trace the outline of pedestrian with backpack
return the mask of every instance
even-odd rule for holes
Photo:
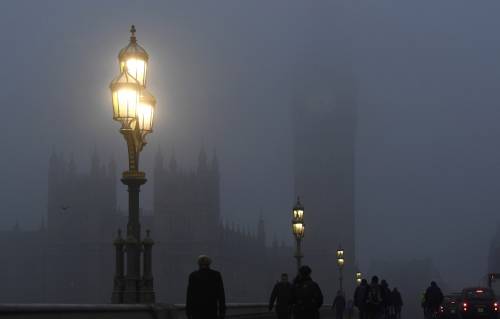
[[[311,279],[311,268],[308,266],[303,266],[299,268],[299,273],[294,281],[292,302],[293,304],[293,313],[295,319],[319,319],[319,310],[323,304],[323,296],[320,288],[318,284]]]

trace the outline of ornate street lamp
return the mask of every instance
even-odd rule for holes
[[[129,211],[126,238],[122,239],[120,230],[118,237],[115,241],[116,255],[116,271],[112,299],[112,303],[154,303],[155,299],[151,266],[152,262],[152,256],[151,251],[153,243],[148,231],[145,239],[141,242],[141,232],[139,216],[139,196],[140,186],[146,182],[145,173],[139,170],[139,155],[146,143],[146,135],[152,132],[155,112],[156,100],[152,94],[146,90],[146,83],[149,57],[147,53],[138,43],[135,34],[136,30],[133,25],[130,30],[131,35],[129,44],[121,50],[118,57],[120,74],[110,83],[113,109],[113,119],[121,123],[120,133],[124,136],[128,149],[129,169],[123,173],[122,182],[128,187],[129,201]],[[124,256],[126,252],[126,273],[124,276]],[[143,272],[141,277],[141,253],[143,262]]]
[[[345,261],[344,256],[344,251],[340,245],[336,252],[337,259],[337,263],[339,270],[339,288],[342,292],[343,288],[342,284],[343,278],[343,269]]]
[[[292,232],[296,240],[296,251],[294,256],[297,260],[297,268],[299,269],[301,266],[301,261],[303,257],[301,250],[301,242],[304,237],[305,226],[304,225],[304,208],[300,202],[300,198],[298,196],[297,202],[292,211]]]

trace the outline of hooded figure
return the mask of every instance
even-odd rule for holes
[[[199,270],[190,273],[187,291],[186,306],[186,314],[189,319],[219,319],[224,318],[226,310],[224,286],[223,285],[221,274],[217,271],[210,269],[211,259],[207,256],[201,255],[198,259]]]
[[[303,266],[299,268],[299,273],[294,281],[293,290],[293,311],[295,319],[319,319],[319,310],[323,303],[323,296],[319,285],[311,279],[311,268],[307,266]]]

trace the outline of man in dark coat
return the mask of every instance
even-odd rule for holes
[[[323,296],[320,288],[318,284],[311,279],[311,268],[308,266],[303,266],[299,268],[299,273],[295,279],[293,287],[293,311],[295,319],[319,319],[319,310],[323,304]]]
[[[221,274],[217,271],[210,269],[211,260],[208,256],[202,255],[198,259],[199,270],[192,272],[189,277],[189,281],[187,290],[186,307],[186,312],[188,319],[223,319],[226,311],[225,296],[224,288]]]
[[[332,304],[332,310],[335,310],[336,315],[336,319],[343,319],[343,316],[345,311],[346,305],[346,301],[342,291],[340,290],[339,290]]]
[[[362,280],[359,286],[355,288],[354,297],[354,305],[358,308],[359,314],[359,319],[365,319],[366,304],[366,300],[368,292],[368,284],[366,279],[362,279]]]
[[[444,296],[441,290],[436,283],[437,282],[432,281],[430,287],[428,287],[425,293],[424,299],[425,301],[425,310],[426,308],[428,314],[430,314],[437,313],[442,302],[443,302]]]
[[[271,294],[269,305],[269,310],[270,312],[273,308],[276,301],[276,306],[275,308],[278,319],[289,319],[291,314],[292,296],[292,286],[288,279],[288,274],[284,273],[281,276],[281,281],[276,283]]]
[[[391,297],[391,291],[388,284],[386,280],[382,280],[380,284],[381,291],[382,297],[382,312],[383,316],[385,319],[389,319],[391,314],[392,304]]]

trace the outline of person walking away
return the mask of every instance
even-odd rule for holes
[[[346,305],[346,301],[342,291],[338,290],[337,294],[332,304],[332,310],[335,310],[336,315],[336,319],[343,319],[344,312],[345,312]]]
[[[440,305],[442,304],[444,297],[444,296],[441,290],[436,283],[437,282],[432,281],[430,285],[427,289],[425,295],[425,306],[427,310],[428,315],[433,316],[433,315],[438,313]]]
[[[323,295],[318,284],[311,279],[311,267],[304,265],[299,268],[299,272],[296,278],[294,279],[292,300],[294,319],[319,319],[319,310],[323,304]]]
[[[388,284],[386,280],[382,280],[380,284],[381,289],[382,301],[382,314],[385,319],[390,319],[391,313],[391,291]]]
[[[190,274],[187,288],[186,309],[186,314],[188,319],[224,319],[226,311],[225,295],[222,277],[220,273],[217,271],[210,269],[211,259],[205,255],[198,256],[198,263],[199,269]]]
[[[383,303],[382,297],[381,288],[379,284],[377,276],[373,276],[370,284],[368,290],[366,301],[366,319],[379,319],[382,308],[382,301]]]
[[[366,304],[366,300],[368,291],[368,284],[366,279],[362,279],[360,285],[356,287],[354,294],[354,306],[358,309],[359,315],[359,319],[365,319]]]
[[[278,319],[290,319],[291,315],[292,295],[292,284],[289,282],[287,273],[282,273],[281,276],[281,281],[276,283],[272,291],[269,303],[269,311],[272,311],[275,303],[276,303],[275,309]]]
[[[403,303],[402,297],[400,293],[397,288],[394,288],[391,294],[392,294],[392,302],[394,311],[394,315],[395,319],[399,319],[401,318],[401,314]]]

